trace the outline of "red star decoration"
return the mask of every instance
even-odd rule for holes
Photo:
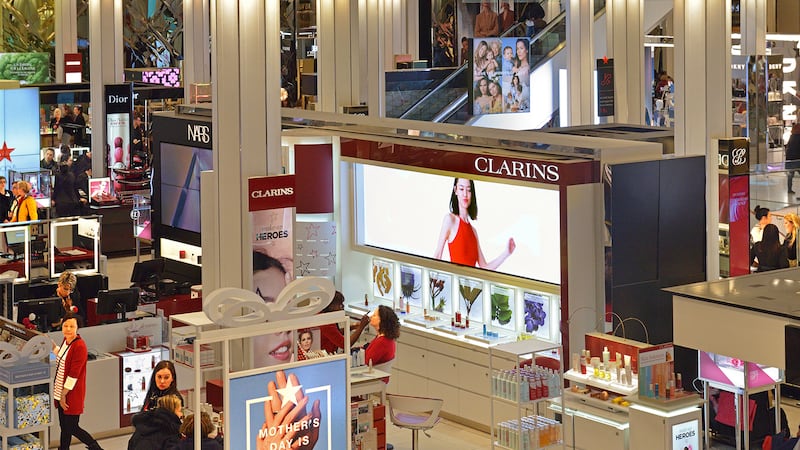
[[[4,140],[3,145],[0,149],[0,161],[7,159],[11,162],[11,158],[10,154],[16,149],[8,147],[6,141],[5,142]]]
[[[608,64],[608,60],[609,60],[607,56],[603,56],[603,62],[604,64]]]

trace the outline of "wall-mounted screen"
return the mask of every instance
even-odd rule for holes
[[[559,191],[554,189],[513,185],[367,165],[357,165],[357,190],[358,238],[360,244],[427,258],[439,259],[461,265],[486,269],[514,276],[560,284],[560,214]]]
[[[200,175],[202,171],[213,169],[213,155],[211,150],[167,143],[161,143],[161,187],[161,223],[166,226],[199,233],[200,229]]]

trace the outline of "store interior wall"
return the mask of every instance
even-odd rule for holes
[[[623,319],[634,318],[641,320],[647,332],[633,321],[625,321],[626,337],[651,344],[671,342],[673,337],[672,296],[660,290],[668,287],[706,280],[705,249],[706,232],[705,221],[705,157],[689,157],[637,163],[614,165],[611,193],[612,243],[610,301],[612,310]],[[697,359],[692,350],[677,348],[676,353],[676,372],[682,372],[686,380],[694,379]]]

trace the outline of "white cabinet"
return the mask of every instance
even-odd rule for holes
[[[492,448],[516,450],[529,450],[547,448],[563,447],[563,432],[561,423],[539,414],[539,405],[552,401],[562,395],[563,377],[560,363],[557,371],[552,369],[535,365],[537,354],[550,356],[555,350],[555,356],[562,362],[560,346],[534,339],[489,346],[489,365],[491,380],[488,385],[491,395],[491,421],[493,425],[492,440]],[[535,363],[531,366],[524,364],[529,361]]]
[[[0,373],[0,430],[1,450],[7,450],[26,441],[31,448],[47,448],[49,443],[48,430],[51,419],[51,381],[49,365],[42,362],[32,362],[27,364],[19,364],[12,367],[3,367]]]

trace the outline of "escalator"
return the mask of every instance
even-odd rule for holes
[[[470,77],[469,64],[464,64],[434,87],[404,112],[398,118],[438,122],[471,124],[474,119],[471,106],[468,102],[468,93]],[[532,77],[530,99],[540,98],[533,86],[541,90],[543,95],[552,97],[555,80],[548,76],[550,81],[545,83],[534,83],[538,72],[555,70],[548,63],[554,62],[566,45],[567,30],[566,25],[566,12],[562,11],[539,32],[531,40],[529,59],[531,66],[530,73]],[[551,107],[551,111],[539,111],[531,129],[557,124],[558,111]],[[520,30],[524,31],[524,23],[520,23],[503,33],[502,37],[515,37]],[[605,0],[596,0],[595,5],[595,20],[605,12]],[[562,61],[555,62],[556,65],[566,67],[566,59],[561,53]],[[535,102],[531,101],[532,107]]]

